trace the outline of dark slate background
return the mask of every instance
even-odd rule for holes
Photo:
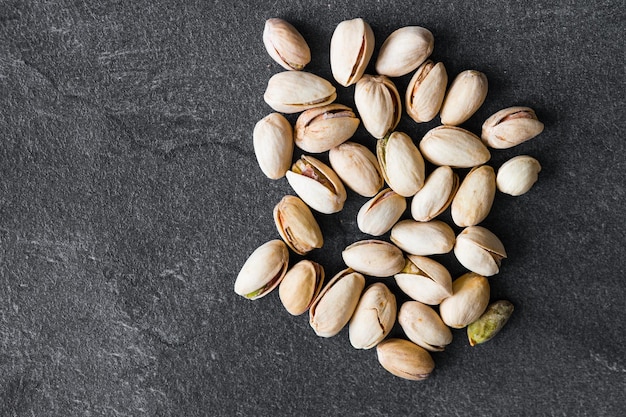
[[[626,382],[625,263],[624,21],[624,1],[486,1],[480,3],[438,1],[277,1],[254,4],[213,1],[126,1],[0,0],[0,416],[71,416],[460,415],[616,416],[624,412]],[[530,192],[516,199],[499,193],[486,225],[502,239],[509,253],[500,274],[490,279],[493,299],[506,298],[515,303],[516,311],[501,335],[484,345],[469,348],[464,331],[454,331],[455,339],[445,352],[434,354],[436,369],[428,381],[414,383],[391,376],[378,365],[374,351],[354,351],[345,330],[329,340],[316,337],[306,316],[292,317],[284,310],[276,292],[252,303],[234,294],[233,285],[238,270],[255,247],[278,236],[271,217],[272,207],[291,190],[285,179],[271,182],[260,173],[252,148],[252,130],[256,122],[271,111],[261,98],[268,78],[282,69],[267,56],[261,40],[265,19],[277,16],[291,21],[311,44],[313,61],[306,69],[331,80],[328,51],[333,28],[342,20],[363,16],[374,28],[377,49],[392,31],[407,24],[428,27],[436,37],[433,58],[444,62],[451,77],[467,68],[486,72],[490,88],[486,103],[464,126],[478,133],[486,116],[511,105],[531,105],[547,127],[539,137],[510,150],[494,151],[490,164],[496,168],[513,156],[529,153],[542,163],[541,178]],[[327,243],[312,255],[332,275],[343,268],[340,249],[364,237],[356,227],[356,213],[365,200],[351,192],[344,212],[333,216],[317,215]],[[399,128],[417,140],[438,121],[420,126],[405,117]],[[438,257],[456,277],[464,271],[451,255]],[[338,101],[353,106],[353,88],[340,88]],[[361,128],[354,139],[374,149],[374,140]],[[411,76],[395,79],[402,93]]]

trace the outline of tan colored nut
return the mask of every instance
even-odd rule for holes
[[[450,252],[454,245],[455,238],[453,229],[442,221],[434,220],[427,222],[417,222],[413,220],[402,220],[395,225],[392,229],[390,238],[392,242],[404,251],[410,254],[424,256],[438,254],[444,254]]]
[[[440,62],[436,64],[430,60],[426,60],[417,70],[410,81],[405,94],[405,105],[407,113],[412,119],[418,123],[428,122],[435,118],[442,105],[445,94],[448,79],[446,70],[444,64]]]
[[[464,229],[457,237],[454,252],[457,259],[464,267],[476,273],[486,276],[490,276],[498,274],[502,259],[507,257],[505,249],[502,243],[498,237],[487,229],[479,226],[472,226]]]
[[[273,109],[278,112],[285,113],[297,113],[312,108],[324,106],[333,102],[336,98],[336,88],[326,80],[316,75],[302,71],[285,71],[273,75],[268,82],[264,97],[265,102]]]
[[[284,68],[288,70],[301,70],[310,62],[311,58],[310,49],[305,40],[295,27],[285,20],[278,18],[271,18],[266,21],[263,36],[263,40],[266,50],[273,59]]]
[[[450,274],[446,268],[438,262],[426,257],[413,255],[408,255],[406,261],[405,268],[399,273],[394,276],[396,282],[399,288],[412,299],[425,304],[434,305],[440,304],[442,300],[452,295],[452,279]]]
[[[400,132],[393,132],[384,138],[377,141],[377,156],[381,170],[385,179],[388,184],[394,191],[402,196],[407,197],[414,196],[424,184],[425,174],[425,165],[421,154],[411,139],[407,134]]]
[[[477,136],[467,130],[453,126],[439,126],[427,132],[420,142],[419,148],[424,158],[435,165],[442,166],[446,165],[455,168],[469,168],[486,163],[491,157],[490,152]]]
[[[434,47],[434,38],[431,32],[427,29],[417,26],[408,26],[396,30],[385,40],[380,49],[375,66],[376,72],[379,74],[391,77],[399,77],[407,74],[414,70],[428,58],[432,52]]]
[[[329,153],[329,160],[332,167],[345,185],[360,195],[366,197],[372,197],[377,194],[384,184],[384,180],[376,157],[369,149],[362,145],[354,142],[347,141],[336,147],[331,149]]]
[[[504,109],[499,111],[487,119],[482,126],[482,139],[485,144],[493,148],[502,149],[510,148],[533,138],[541,133],[544,128],[544,124],[539,121],[534,111],[530,108],[517,106]]]
[[[310,156],[303,155],[299,160],[294,163],[291,170],[286,173],[287,180],[291,186],[301,199],[310,207],[315,210],[325,214],[331,214],[342,210],[347,196],[346,191],[342,183],[332,169],[320,161]]]
[[[331,104],[326,106],[309,109],[302,113],[298,118],[295,125],[294,137],[295,145],[307,152],[318,153],[327,151],[334,147],[339,145],[348,139],[353,136],[359,125],[360,121],[349,107],[339,104]]]
[[[382,283],[374,283],[369,286],[362,295],[349,324],[349,336],[350,342],[355,349],[369,349],[374,347],[388,335],[393,327],[396,319],[396,312],[397,308],[395,295]]]
[[[354,101],[364,126],[367,131],[373,136],[378,139],[382,138],[395,129],[399,122],[402,114],[401,99],[397,89],[393,82],[385,76],[374,76],[366,74],[356,83]]]
[[[340,22],[334,32],[331,39],[330,50],[330,61],[332,74],[336,81],[343,86],[346,87],[355,83],[361,78],[372,56],[375,42],[374,34],[369,24],[360,18]]]
[[[541,165],[535,158],[525,155],[520,155],[511,159],[506,162],[499,168],[496,179],[496,184],[499,191],[514,196],[518,196],[523,194],[530,190],[534,184],[538,179],[538,175],[541,170]]]
[[[434,362],[430,354],[423,348],[407,340],[394,338],[386,340],[378,344],[377,349],[377,357],[382,367],[395,376],[405,379],[418,381],[423,380],[429,377],[435,366]]]
[[[490,287],[487,278],[470,271],[453,281],[453,295],[443,300],[439,307],[440,315],[444,323],[450,327],[459,329],[464,327],[478,319],[484,312],[489,302],[490,292]]]
[[[411,204],[411,215],[417,221],[426,222],[431,220],[443,213],[451,203],[459,187],[459,177],[449,166],[442,166],[435,169],[427,178],[424,185],[413,198]]]
[[[442,124],[456,126],[461,124],[470,118],[480,107],[483,103],[486,97],[488,89],[487,77],[481,72],[473,70],[466,70],[457,75],[449,88],[441,108],[441,120]]]
[[[309,260],[302,260],[289,269],[279,286],[279,296],[282,303],[286,310],[291,314],[295,316],[303,314],[310,306],[319,293],[322,287],[325,275],[323,267],[319,264]]]
[[[279,203],[274,207],[273,214],[275,224],[279,233],[287,245],[295,252],[300,255],[304,255],[312,250],[316,248],[321,248],[323,244],[323,238],[321,230],[318,224],[308,206],[298,197],[288,195],[283,197]]]
[[[387,242],[378,240],[363,240],[354,243],[345,248],[342,253],[342,257],[346,265],[354,270],[363,274],[375,277],[389,277],[401,271],[405,265],[404,257],[401,250],[395,246]]]
[[[482,166],[473,168],[467,175],[461,184],[451,204],[451,212],[452,218],[455,224],[462,227],[473,226],[483,221],[488,215],[490,211],[494,200],[496,188],[496,176],[492,167],[483,164]]]
[[[270,179],[277,179],[282,178],[289,169],[293,155],[293,133],[291,125],[285,117],[278,113],[271,113],[256,123],[253,133],[253,146],[258,163],[263,173]]]
[[[357,219],[357,225],[362,232],[375,236],[379,236],[389,231],[400,218],[406,209],[406,199],[389,188],[387,188],[365,203],[358,212]]]
[[[289,261],[289,253],[287,247],[283,241],[279,240],[272,240],[260,246],[251,254],[242,267],[236,279],[234,286],[234,291],[239,295],[252,300],[260,298],[268,294],[277,286],[283,278],[287,270]]]
[[[451,331],[444,323],[436,312],[430,307],[417,301],[410,301],[402,304],[398,316],[398,321],[409,340],[427,350],[432,351],[442,351],[452,342],[453,336]]]

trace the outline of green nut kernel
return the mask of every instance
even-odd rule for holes
[[[467,332],[470,345],[472,346],[483,343],[493,338],[504,326],[513,312],[514,308],[513,304],[511,302],[504,300],[499,300],[489,305],[485,311],[479,319],[472,323],[467,328]]]

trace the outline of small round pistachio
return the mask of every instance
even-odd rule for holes
[[[451,204],[451,212],[452,218],[455,224],[462,227],[469,226],[473,226],[483,221],[488,215],[490,211],[494,200],[496,188],[496,176],[493,168],[487,165],[473,168],[467,175],[461,184]]]
[[[450,327],[459,329],[464,327],[478,319],[485,310],[489,302],[490,292],[490,288],[488,280],[484,277],[473,272],[469,272],[454,280],[452,285],[453,289],[453,295],[443,300],[439,307],[440,315],[444,323]]]
[[[345,248],[342,253],[342,257],[346,265],[355,270],[369,276],[378,277],[389,277],[401,271],[405,264],[404,257],[401,250],[395,246],[387,242],[379,240],[363,240],[354,243]]]
[[[450,86],[447,94],[442,105],[440,114],[442,124],[456,126],[461,124],[470,118],[480,107],[483,103],[487,95],[488,87],[487,77],[481,72],[474,70],[466,70],[457,75]]]
[[[427,257],[414,255],[408,255],[404,269],[399,273],[394,276],[396,282],[399,288],[412,299],[425,304],[434,305],[440,304],[442,300],[452,295],[452,279],[450,274],[444,266],[437,262]]]
[[[526,107],[517,106],[504,109],[497,112],[488,118],[483,124],[481,137],[484,143],[488,146],[499,149],[505,149],[510,148],[533,138],[538,135],[543,131],[544,127],[543,123],[539,121],[534,111],[530,108]]]
[[[295,27],[285,20],[278,18],[271,18],[266,21],[263,34],[263,40],[266,50],[273,59],[284,68],[288,70],[301,70],[311,61],[311,56],[309,47],[305,40]]]
[[[469,168],[486,163],[491,157],[490,152],[477,136],[467,130],[453,126],[439,126],[428,131],[420,141],[419,148],[425,159],[434,164],[440,166],[449,166],[453,168]]]
[[[452,342],[453,335],[449,328],[443,322],[437,313],[430,307],[417,301],[410,301],[402,304],[398,316],[398,321],[409,340],[429,351],[443,351],[445,347]]]
[[[271,113],[256,123],[253,132],[253,145],[255,153],[259,166],[264,174],[271,179],[277,179],[282,178],[289,169],[293,155],[293,133],[291,125],[285,117],[278,113]]]
[[[275,224],[279,233],[287,245],[295,252],[300,255],[304,255],[312,250],[316,248],[321,248],[323,244],[323,238],[321,230],[311,211],[305,203],[298,197],[288,195],[283,197],[279,203],[274,207],[273,214]]]
[[[357,217],[357,225],[362,232],[375,236],[379,236],[384,234],[392,228],[402,215],[406,209],[406,199],[389,188],[387,188],[379,193],[363,205],[359,211]]]
[[[372,197],[377,194],[384,184],[384,180],[376,157],[368,148],[358,143],[347,141],[329,151],[329,160],[332,167],[345,185],[363,197]]]
[[[378,139],[382,138],[395,129],[399,122],[402,114],[401,103],[401,99],[397,89],[393,82],[385,76],[363,75],[356,85],[354,99],[356,107],[366,130],[373,136]]]
[[[503,328],[514,311],[514,307],[512,303],[506,300],[499,300],[489,305],[486,310],[479,319],[472,323],[467,328],[467,333],[469,342],[471,346],[489,341]]]
[[[286,172],[286,176],[289,183],[294,190],[303,201],[313,209],[325,214],[331,214],[342,210],[347,196],[346,191],[342,183],[332,169],[317,159],[310,156],[303,155],[299,160],[294,163],[291,170]]]
[[[520,155],[511,159],[506,162],[499,168],[496,179],[496,184],[499,191],[514,196],[518,196],[523,194],[530,190],[530,189],[538,179],[538,174],[541,170],[541,165],[535,158],[525,155]]]
[[[415,255],[420,255],[424,256],[438,254],[444,254],[450,252],[454,245],[455,237],[454,232],[451,227],[442,221],[434,220],[427,222],[418,222],[409,219],[398,222],[391,230],[390,240],[405,252]]]
[[[375,66],[376,72],[379,74],[391,77],[399,77],[407,74],[414,70],[428,58],[432,52],[434,47],[434,38],[431,32],[427,29],[417,26],[407,26],[396,30],[385,40],[380,49]]]
[[[337,96],[335,87],[328,81],[314,74],[302,71],[283,71],[272,76],[268,82],[264,95],[265,102],[273,109],[278,112],[285,113],[297,113],[312,108],[324,106],[333,102]]]
[[[349,336],[350,342],[355,349],[369,349],[374,347],[388,335],[393,327],[396,319],[396,312],[397,308],[395,295],[382,283],[374,283],[369,286],[362,295],[360,300],[349,323]]]
[[[355,19],[347,20],[342,22],[337,25],[331,39],[330,50],[330,61],[332,74],[336,81],[343,86],[346,87],[355,83],[361,78],[372,56],[374,47],[374,34],[369,24],[359,17]]]
[[[400,132],[393,132],[377,142],[377,157],[384,177],[388,185],[397,193],[405,197],[410,197],[417,193],[424,185],[425,173],[425,165],[421,154],[411,139],[407,134]]]
[[[427,350],[407,340],[394,338],[385,340],[377,345],[377,357],[382,367],[395,376],[405,379],[418,381],[423,380],[429,377],[435,366],[433,359]]]
[[[407,113],[412,119],[418,123],[427,122],[435,118],[441,107],[445,94],[448,79],[445,67],[442,62],[435,64],[431,60],[427,60],[418,68],[410,81],[405,94],[405,105]]]
[[[286,310],[291,314],[295,316],[303,314],[310,306],[321,290],[325,276],[324,269],[320,264],[309,260],[302,260],[289,269],[279,285],[279,296],[282,303]]]
[[[351,109],[344,105],[334,103],[326,106],[310,109],[303,112],[298,118],[295,125],[294,137],[295,145],[307,152],[315,153],[319,153],[327,151],[351,138],[358,127],[360,122]]]
[[[411,203],[411,216],[417,221],[426,222],[431,220],[443,213],[451,203],[459,187],[459,176],[448,166],[442,166],[437,168],[427,177],[424,185],[414,196]]]
[[[466,268],[476,273],[486,276],[490,276],[498,274],[501,260],[507,256],[504,246],[498,237],[487,229],[480,226],[472,226],[464,229],[457,237],[454,249],[454,253],[458,261]]]
[[[270,293],[282,280],[287,270],[289,261],[289,255],[287,247],[283,241],[279,240],[272,240],[260,246],[251,254],[242,267],[236,279],[234,286],[234,291],[239,295],[252,300],[260,298]]]

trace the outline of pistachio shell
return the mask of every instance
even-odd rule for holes
[[[291,170],[287,172],[286,176],[289,183],[294,190],[303,201],[313,209],[325,214],[331,214],[341,210],[347,197],[346,191],[340,180],[331,168],[324,164],[320,161],[310,156],[303,155],[293,166]]]
[[[428,58],[432,52],[434,47],[434,38],[431,32],[427,29],[417,26],[407,26],[396,30],[385,40],[380,49],[375,66],[376,72],[379,74],[391,77],[399,77],[407,74],[414,70]]]
[[[279,203],[274,208],[273,215],[276,226],[279,233],[287,245],[295,252],[301,255],[305,254],[316,248],[321,248],[323,244],[323,238],[321,230],[317,222],[307,205],[298,197],[288,195],[283,197]]]
[[[429,351],[443,351],[445,347],[452,342],[453,335],[449,328],[443,322],[437,313],[430,307],[417,301],[410,301],[402,304],[398,316],[398,321],[409,340]]]
[[[365,203],[358,212],[357,219],[357,225],[362,232],[375,236],[379,236],[389,231],[402,215],[406,209],[406,199],[389,188],[387,188]]]
[[[307,152],[316,153],[324,152],[344,142],[348,139],[353,136],[360,122],[351,109],[345,105],[337,104],[331,104],[326,106],[310,109],[302,113],[298,118],[295,125],[294,139],[297,146]]]
[[[434,305],[440,304],[442,300],[452,295],[452,281],[451,276],[447,269],[439,263],[427,257],[412,255],[408,255],[406,261],[405,268],[394,277],[399,288],[412,299],[425,304]]]
[[[394,338],[386,340],[378,344],[377,349],[377,357],[382,367],[392,374],[398,377],[410,380],[423,380],[429,377],[435,366],[434,362],[430,354],[423,348],[407,340]]]
[[[374,283],[366,289],[361,298],[349,323],[349,334],[350,342],[355,349],[369,349],[374,347],[388,335],[393,327],[396,319],[396,309],[397,311],[396,299],[392,292],[382,283]]]
[[[264,174],[271,179],[278,179],[284,176],[290,166],[293,155],[293,134],[291,125],[285,117],[278,113],[271,113],[256,123],[253,132],[253,145],[255,153],[259,166]]]
[[[417,221],[426,222],[431,220],[440,215],[450,205],[459,186],[459,176],[448,166],[442,166],[435,169],[427,178],[424,185],[413,198],[411,204],[411,215]]]
[[[531,139],[538,135],[543,131],[544,127],[543,123],[539,121],[534,111],[530,108],[526,107],[517,106],[501,110],[489,117],[483,124],[481,137],[484,143],[488,146],[499,149],[504,149],[512,147]]]
[[[457,259],[464,267],[476,273],[486,276],[490,276],[498,274],[501,260],[507,256],[504,246],[498,237],[487,229],[480,226],[472,226],[464,229],[457,237],[454,249],[454,252]]]
[[[399,272],[403,269],[405,263],[402,251],[393,245],[387,242],[378,240],[363,240],[354,243],[345,248],[342,253],[342,257],[346,265],[353,269],[366,275],[377,277],[389,277]]]
[[[499,168],[496,179],[496,184],[499,191],[514,196],[518,196],[523,194],[530,190],[534,184],[538,179],[538,174],[541,170],[541,165],[535,158],[525,155],[520,155],[511,159],[506,162]]]
[[[236,279],[234,286],[234,291],[238,294],[249,299],[258,299],[270,293],[280,282],[283,278],[288,268],[289,256],[288,250],[284,242],[280,240],[272,240],[260,246],[251,254],[242,267]]]
[[[451,212],[452,218],[455,224],[462,227],[469,226],[473,226],[481,222],[486,218],[490,211],[494,200],[496,188],[496,176],[492,167],[483,164],[482,166],[473,168],[467,175],[461,184],[451,204]]]
[[[391,241],[404,251],[411,254],[423,256],[437,254],[442,254],[450,252],[453,248],[455,239],[454,232],[447,224],[441,221],[435,220],[427,222],[417,222],[413,220],[402,220],[392,228],[390,237]]]
[[[469,342],[471,346],[489,341],[504,327],[514,310],[514,307],[512,303],[506,300],[499,300],[489,305],[486,310],[479,319],[472,323],[467,328],[467,333]]]
[[[389,186],[397,193],[405,197],[409,197],[415,195],[424,184],[425,172],[425,165],[421,154],[411,139],[407,134],[400,132],[394,132],[384,138],[377,141],[377,157],[384,177]]]
[[[402,114],[401,103],[401,99],[396,87],[390,79],[384,76],[374,76],[365,74],[356,84],[354,98],[357,109],[366,130],[373,136],[378,139],[382,138],[395,129],[399,122]]]
[[[297,113],[312,108],[324,106],[333,102],[336,98],[336,88],[326,80],[316,75],[302,71],[285,71],[273,75],[268,82],[264,97],[265,102],[273,109],[278,112],[285,113]]]
[[[302,70],[311,60],[310,50],[305,40],[295,27],[285,20],[278,18],[271,18],[266,21],[263,36],[263,40],[266,50],[273,59],[284,68],[288,70]]]
[[[358,194],[365,197],[373,197],[383,187],[384,181],[376,156],[366,147],[358,143],[347,141],[336,147],[331,149],[329,153],[329,160],[332,167],[343,182],[347,186]]]
[[[450,86],[441,108],[441,120],[442,124],[456,126],[461,124],[470,118],[480,107],[483,103],[486,97],[488,89],[487,77],[481,72],[474,70],[466,70],[457,75]]]
[[[319,293],[322,287],[325,275],[323,267],[319,264],[309,260],[302,260],[289,269],[279,285],[279,296],[282,303],[286,310],[291,314],[296,316],[303,314],[307,310]]]
[[[359,17],[358,19],[347,20],[340,23],[336,27],[331,39],[330,50],[330,61],[332,74],[336,81],[343,86],[346,87],[355,83],[361,78],[371,58],[374,46],[374,34],[369,24]]]
[[[472,272],[465,274],[453,281],[453,295],[443,300],[439,307],[440,315],[444,323],[450,327],[459,329],[464,327],[478,319],[485,310],[489,302],[490,292],[490,287],[487,278]]]
[[[430,121],[435,118],[442,105],[445,94],[448,79],[445,67],[442,62],[435,64],[430,60],[426,60],[416,71],[410,81],[405,94],[405,105],[407,113],[413,120],[419,123]]]
[[[491,157],[490,152],[477,136],[466,130],[458,127],[450,126],[439,126],[427,132],[420,142],[419,148],[423,156],[430,162],[436,165],[441,166],[447,165],[454,168],[469,168],[486,163]]]

